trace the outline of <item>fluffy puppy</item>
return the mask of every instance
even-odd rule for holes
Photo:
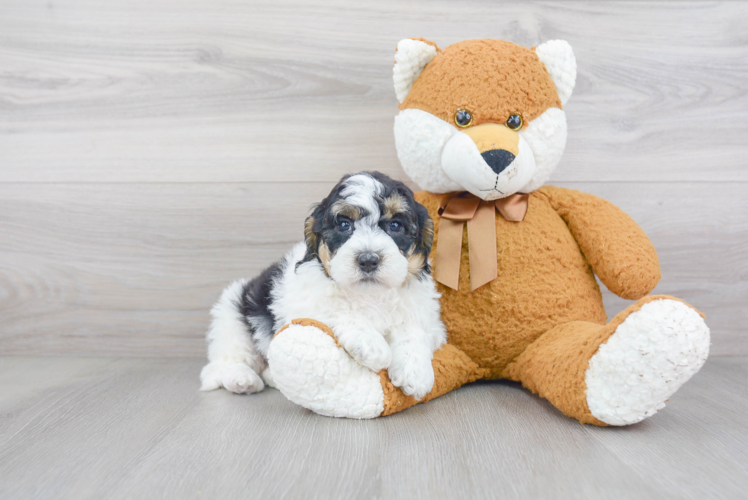
[[[268,367],[267,352],[274,333],[297,318],[312,318],[329,326],[344,349],[358,362],[374,371],[387,369],[392,383],[419,400],[433,388],[434,376],[431,362],[435,351],[446,341],[446,331],[440,319],[439,295],[430,274],[428,259],[433,239],[433,223],[426,209],[414,200],[412,191],[405,185],[377,172],[365,172],[344,177],[305,221],[305,241],[298,244],[280,261],[251,281],[241,280],[229,285],[211,312],[213,319],[207,335],[209,363],[201,371],[202,391],[223,388],[236,393],[254,393],[272,384],[272,367]]]

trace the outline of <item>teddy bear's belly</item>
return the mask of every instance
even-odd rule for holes
[[[505,367],[530,344],[553,326],[575,320],[603,323],[607,321],[600,292],[593,273],[564,222],[545,200],[531,196],[527,215],[522,222],[508,222],[497,214],[498,279],[470,293],[468,266],[467,235],[464,235],[459,292],[439,284],[439,289],[442,294],[442,317],[447,327],[450,344],[457,346],[482,367],[491,369],[491,378],[498,378]]]

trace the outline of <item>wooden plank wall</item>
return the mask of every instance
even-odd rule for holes
[[[302,222],[310,204],[320,199],[343,173],[374,168],[405,180],[394,151],[392,124],[397,109],[390,74],[396,42],[405,37],[422,36],[444,46],[468,38],[501,38],[529,46],[560,37],[574,46],[579,67],[577,89],[567,107],[570,143],[552,182],[603,196],[625,209],[643,226],[659,250],[664,276],[656,291],[680,296],[704,311],[713,330],[713,355],[748,355],[748,71],[748,4],[740,2],[495,2],[223,0],[2,0],[0,7],[0,354],[56,354],[138,356],[202,356],[208,309],[228,281],[257,273],[301,238]],[[626,301],[605,295],[611,315],[624,307]]]

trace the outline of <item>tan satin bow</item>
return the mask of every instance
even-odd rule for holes
[[[467,222],[470,277],[472,291],[496,279],[498,275],[497,266],[497,247],[495,217],[496,208],[507,221],[518,222],[523,220],[527,212],[529,194],[513,194],[506,198],[493,201],[485,201],[467,192],[449,194],[442,198],[439,208],[440,221],[434,268],[434,276],[437,281],[453,289],[458,289],[464,223]]]

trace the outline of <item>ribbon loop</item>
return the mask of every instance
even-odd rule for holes
[[[515,194],[508,197],[497,200],[495,202],[496,207],[503,217],[508,221],[515,222],[519,222],[523,220],[527,212],[529,195],[527,194]]]
[[[440,203],[439,211],[439,215],[443,218],[454,221],[468,221],[473,218],[478,208],[481,201],[480,199],[468,193],[463,193],[448,199],[442,199],[443,207]]]

